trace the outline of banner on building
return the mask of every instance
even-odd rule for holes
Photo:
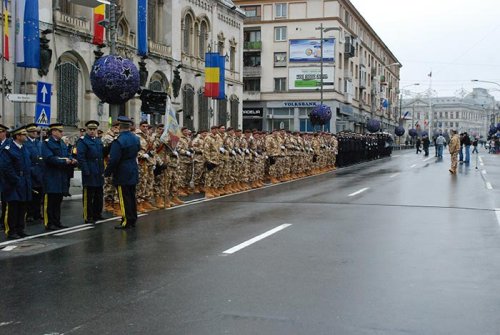
[[[147,24],[148,20],[147,15],[148,15],[147,4],[147,0],[138,0],[137,15],[137,52],[139,56],[146,56],[148,52],[148,41]]]
[[[93,9],[93,18],[94,34],[92,43],[96,45],[100,45],[104,43],[104,39],[105,27],[100,24],[99,23],[105,19],[105,4],[98,6]]]
[[[40,48],[39,25],[39,11],[38,0],[17,0],[16,3],[16,51],[16,62],[18,66],[28,68],[40,68]]]
[[[225,57],[220,55],[219,53],[207,52],[205,55],[205,91],[204,96],[216,99],[225,99],[225,77],[224,79],[225,71]]]
[[[323,54],[323,61],[326,62],[333,62],[335,59],[335,38],[329,38],[327,39],[323,39],[323,53],[321,51],[321,39],[304,39],[290,40],[290,46],[289,44],[290,53],[289,51],[290,57],[289,58],[290,62],[321,62],[321,54]]]
[[[290,90],[318,90],[321,86],[321,67],[297,67],[295,68],[289,68],[289,72],[288,85]],[[334,70],[333,66],[326,67],[326,65],[323,69],[323,89],[334,89]]]

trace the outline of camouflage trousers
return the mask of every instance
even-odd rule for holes
[[[219,178],[221,166],[220,165],[210,170],[206,169],[204,175],[205,173],[205,188],[215,188],[219,187],[218,184],[217,179]]]
[[[112,183],[112,177],[105,177],[104,192],[104,197],[105,201],[109,201],[114,203],[118,203],[118,195],[115,187]]]
[[[139,203],[149,201],[151,201],[153,194],[153,190],[152,186],[154,183],[154,166],[152,165],[143,163],[139,165],[139,182],[137,186],[136,193],[137,202]]]
[[[203,186],[205,183],[205,165],[204,161],[195,161],[194,168],[194,180],[195,186]]]

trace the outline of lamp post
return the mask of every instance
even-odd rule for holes
[[[323,22],[322,24],[321,22],[320,27],[316,27],[316,30],[320,30],[320,102],[321,106],[323,103],[323,42],[324,44],[323,37],[323,33],[325,32],[332,31],[337,30],[335,31],[340,31],[340,28],[336,27],[323,27]]]

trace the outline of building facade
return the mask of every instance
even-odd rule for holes
[[[381,120],[385,130],[392,131],[397,126],[399,75],[401,64],[353,5],[347,0],[264,1],[238,0],[234,2],[245,12],[243,70],[244,76],[243,127],[269,130],[280,128],[299,131],[309,131],[313,129],[308,117],[311,110],[322,102],[331,107],[333,116],[329,124],[325,125],[324,129],[334,132],[345,130],[364,132],[368,119],[373,118]]]
[[[148,0],[148,58],[140,58],[137,54],[136,42],[137,36],[137,1],[116,0],[117,54],[132,59],[140,71],[144,81],[140,84],[146,89],[170,93],[175,108],[179,110],[178,119],[180,124],[196,130],[220,123],[242,127],[243,66],[242,59],[244,14],[229,0]],[[51,50],[50,63],[44,72],[33,69],[15,68],[12,62],[5,63],[5,77],[12,81],[14,93],[35,94],[37,81],[52,83],[53,87],[51,122],[63,122],[69,130],[81,127],[87,119],[96,119],[105,123],[109,122],[109,106],[100,102],[92,91],[89,75],[97,53],[109,54],[109,46],[99,47],[92,44],[93,30],[93,9],[64,0],[40,0],[40,32],[48,28],[52,31],[45,36],[50,40],[46,45]],[[204,97],[205,51],[217,51],[226,56],[225,77],[225,99],[219,101]],[[35,105],[31,103],[12,103],[3,97],[2,124],[11,125],[33,122]],[[121,106],[119,114],[132,117],[136,120],[146,119],[153,123],[162,122],[163,116],[157,113],[147,114],[141,113],[141,99],[137,96]],[[9,30],[14,31],[11,21]]]
[[[440,133],[445,134],[449,134],[451,129],[456,129],[459,133],[464,132],[474,136],[482,136],[486,138],[490,123],[494,125],[496,114],[499,108],[493,96],[489,94],[487,90],[483,88],[474,88],[472,92],[462,97],[441,97],[405,99],[402,103],[404,115],[406,113],[405,122],[405,130],[415,128],[418,133],[429,130],[429,112],[432,112],[432,122],[431,133],[434,134]]]

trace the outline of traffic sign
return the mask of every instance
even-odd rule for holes
[[[42,105],[43,104],[38,104],[36,105],[35,114],[35,123],[39,126],[48,126],[50,123],[51,110],[50,106]]]
[[[32,94],[7,94],[7,99],[11,102],[19,102],[23,103],[36,102],[36,95]]]
[[[37,84],[37,97],[36,102],[39,104],[50,105],[51,103],[51,90],[52,84],[38,81]]]

